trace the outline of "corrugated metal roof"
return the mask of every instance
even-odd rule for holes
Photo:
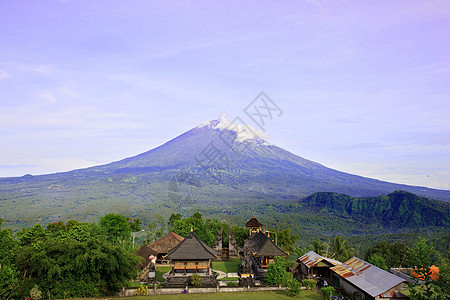
[[[336,260],[321,256],[313,251],[309,251],[309,252],[305,254],[298,259],[299,260],[303,263],[309,268],[313,267],[314,266],[320,262],[324,260],[335,266],[342,264],[342,263]]]
[[[395,275],[370,264],[358,258],[354,257],[339,265],[331,268],[330,269],[373,297],[383,294],[392,288],[405,281],[405,280]]]

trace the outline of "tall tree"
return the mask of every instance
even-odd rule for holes
[[[437,291],[435,287],[436,283],[432,277],[432,272],[431,268],[435,252],[433,244],[426,241],[426,239],[419,237],[418,241],[411,247],[411,260],[413,268],[412,272],[415,273],[416,283],[419,283],[419,279],[424,282],[420,288],[415,288],[412,286],[410,286],[410,298],[415,300],[436,299],[438,298]]]
[[[409,266],[411,260],[409,248],[406,244],[399,242],[391,242],[381,241],[366,250],[364,258],[367,262],[373,255],[378,255],[384,258],[387,266],[390,268],[395,267],[402,267]]]
[[[10,230],[1,228],[2,220],[0,218],[0,299],[8,299],[16,295],[17,290],[19,286],[19,273],[17,267],[15,263],[16,253],[19,248],[17,241],[14,238]]]
[[[118,242],[122,242],[120,243],[126,242],[130,240],[131,233],[131,229],[129,225],[128,219],[124,216],[119,214],[110,213],[100,218],[99,226],[100,226],[111,241]]]
[[[335,236],[331,243],[331,253],[330,257],[337,260],[341,261],[345,261],[353,256],[353,249],[352,247],[348,245],[347,241],[340,236]]]
[[[25,280],[22,286],[21,297],[28,296],[30,288],[36,284],[49,297],[65,298],[70,297],[86,297],[114,295],[132,279],[136,277],[138,273],[136,266],[139,262],[139,258],[130,250],[119,243],[112,241],[109,235],[105,229],[86,223],[70,222],[66,225],[60,224],[50,226],[41,236],[38,244],[28,238],[41,230],[41,226],[22,230],[19,239],[22,245],[17,255],[17,262]]]
[[[310,245],[310,246],[314,252],[320,255],[324,255],[325,253],[325,243],[321,241],[315,240]]]

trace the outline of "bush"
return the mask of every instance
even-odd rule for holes
[[[311,279],[303,279],[301,283],[302,285],[303,286],[307,288],[308,289],[313,290],[315,287],[317,283],[315,280]]]
[[[286,276],[289,274],[286,270],[286,260],[282,257],[276,257],[274,262],[270,264],[269,264],[265,278],[265,282],[268,284],[273,285],[277,285],[283,283],[284,285]]]
[[[200,287],[202,283],[202,279],[200,275],[196,274],[193,274],[191,277],[191,284],[195,287]]]
[[[323,287],[322,286],[321,291],[323,294],[323,298],[326,300],[331,300],[333,293],[334,295],[335,289],[333,287],[329,286],[330,287]]]
[[[239,283],[232,281],[228,281],[230,282],[226,282],[227,286],[237,286],[238,284]]]
[[[139,296],[143,296],[148,295],[148,286],[141,285],[138,289],[137,291],[137,295]]]
[[[297,295],[301,292],[301,283],[296,279],[292,277],[286,282],[287,287],[288,295],[292,297],[296,296]]]

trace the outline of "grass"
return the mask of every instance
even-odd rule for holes
[[[285,291],[275,291],[253,292],[243,292],[221,293],[190,294],[163,295],[145,296],[136,296],[131,298],[134,300],[147,300],[151,299],[160,300],[188,299],[200,299],[229,300],[233,300],[237,298],[240,300],[251,300],[255,299],[262,300],[270,300],[274,299],[287,300],[291,299],[308,300],[321,300],[324,298],[316,292],[307,290],[303,290],[300,294],[295,297],[289,297]],[[129,297],[115,297],[114,300],[125,300],[130,299]],[[92,300],[105,300],[102,298],[86,298]]]
[[[213,269],[223,271],[221,272],[230,273],[237,273],[238,271],[238,266],[240,263],[240,258],[234,258],[229,261],[212,261]]]
[[[163,282],[166,280],[161,276],[164,274],[171,271],[172,269],[172,267],[170,266],[156,266],[156,280],[159,282]]]
[[[219,279],[219,281],[235,281],[239,280],[239,277],[226,277]]]

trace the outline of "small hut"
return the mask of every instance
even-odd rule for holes
[[[336,260],[322,256],[318,254],[313,251],[309,251],[309,252],[300,257],[297,261],[299,264],[297,269],[302,275],[307,277],[310,276],[319,276],[329,281],[331,280],[332,272],[329,268],[343,264]]]
[[[217,258],[217,251],[208,246],[196,236],[192,230],[187,237],[174,248],[170,250],[165,258],[169,260],[173,263],[173,268],[169,275],[166,282],[166,286],[174,287],[176,286],[183,287],[189,285],[192,274],[197,274],[201,276],[203,286],[217,286],[217,281],[215,272],[213,272],[211,265],[211,259]]]
[[[154,242],[149,245],[140,247],[137,253],[139,255],[145,259],[145,265],[147,265],[149,256],[152,255],[156,257],[156,263],[168,263],[168,260],[165,260],[164,257],[169,251],[171,249],[177,246],[185,238],[173,232],[168,233],[168,234]]]

